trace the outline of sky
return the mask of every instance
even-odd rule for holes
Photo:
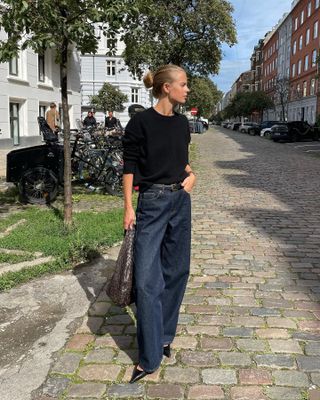
[[[242,72],[250,69],[250,58],[252,54],[254,46],[257,44],[259,39],[264,37],[265,33],[271,30],[277,23],[284,13],[291,11],[291,4],[292,0],[269,0],[265,1],[255,0],[229,0],[234,7],[234,11],[233,16],[236,23],[238,44],[230,48],[226,45],[222,46],[223,54],[223,58],[220,67],[220,71],[218,75],[212,77],[213,81],[218,85],[219,90],[226,92],[230,89],[233,83]]]

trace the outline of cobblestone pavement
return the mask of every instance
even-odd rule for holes
[[[127,385],[137,354],[133,314],[112,305],[102,293],[90,309],[87,319],[56,357],[47,380],[33,398],[39,400],[58,398],[62,394],[64,399],[115,399],[126,398],[163,399],[297,400],[320,399],[320,309],[319,300],[320,248],[320,160],[301,152],[262,139],[220,129],[192,137],[198,148],[197,162],[198,184],[193,196],[192,272],[181,310],[178,334],[173,344],[174,354],[170,360],[164,360],[162,368],[139,384]]]

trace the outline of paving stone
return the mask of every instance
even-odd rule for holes
[[[86,381],[115,381],[117,378],[121,370],[121,366],[115,365],[90,364],[85,366],[81,367],[78,373],[79,377]]]
[[[180,354],[180,358],[182,363],[188,365],[201,367],[216,366],[218,365],[218,361],[216,356],[211,352],[189,351],[181,351]]]
[[[64,374],[72,374],[76,371],[83,356],[81,354],[71,353],[64,353],[59,357],[57,362],[53,365],[52,372],[54,372]]]
[[[209,400],[224,399],[224,393],[222,389],[218,386],[201,385],[197,385],[195,386],[191,386],[188,392],[188,394],[187,398],[191,400],[202,400],[207,399]]]
[[[307,387],[309,383],[307,375],[302,372],[296,371],[275,371],[271,374],[273,375],[275,384],[279,386],[300,387]]]
[[[299,369],[306,372],[319,372],[320,370],[320,357],[312,356],[297,356],[297,361]]]
[[[314,389],[309,391],[310,400],[319,400],[320,398],[320,390],[318,389]]]
[[[83,334],[77,334],[71,338],[68,342],[65,349],[79,351],[84,351],[89,343],[93,342],[94,341],[94,337],[93,335]]]
[[[207,325],[216,325],[220,326],[221,325],[230,325],[231,321],[231,318],[227,316],[213,316],[209,314],[205,315],[200,315],[198,319],[198,323],[200,324]]]
[[[309,333],[303,332],[294,332],[292,335],[293,338],[296,339],[306,341],[320,341],[320,335],[316,334]]]
[[[231,400],[267,400],[267,398],[263,393],[262,388],[253,386],[252,387],[238,386],[236,387],[232,387],[230,392],[231,396]]]
[[[108,325],[103,325],[100,327],[99,334],[103,335],[107,334],[114,335],[119,335],[123,334],[125,329],[126,329],[125,333],[129,333],[127,331],[128,328],[134,329],[134,333],[136,332],[136,328],[132,325],[127,326],[121,325],[112,325],[106,324]]]
[[[239,339],[236,341],[238,349],[245,351],[257,352],[261,352],[266,350],[266,344],[263,340],[255,339]]]
[[[309,356],[320,356],[320,343],[314,342],[307,342],[305,346],[305,354]]]
[[[230,352],[222,352],[218,353],[218,358],[219,356],[222,365],[243,366],[250,366],[251,364],[251,359],[249,355],[244,353]]]
[[[292,339],[289,339],[285,340],[270,340],[268,341],[272,352],[279,353],[294,353],[303,354],[303,352],[298,342]]]
[[[274,387],[268,387],[265,389],[268,397],[272,400],[301,400],[301,394],[299,389],[294,388]]]
[[[160,379],[160,376],[161,370],[159,367],[154,373],[150,374],[143,378],[143,382],[152,382],[159,383]],[[121,383],[129,382],[131,378],[134,369],[134,365],[133,364],[127,367],[124,375],[121,380],[123,382]]]
[[[107,313],[111,306],[111,304],[107,302],[95,302],[90,308],[88,312],[89,316],[100,316],[104,317]]]
[[[231,328],[227,328],[223,329],[223,334],[224,336],[235,337],[251,337],[253,334],[253,330],[249,328],[239,327],[229,327]]]
[[[201,339],[200,340],[200,344],[202,349],[206,350],[232,350],[233,346],[233,341],[229,338],[209,338],[205,337]]]
[[[183,387],[178,385],[169,384],[165,383],[167,384],[160,384],[150,385],[147,390],[147,398],[150,399],[162,399],[179,400],[184,398],[184,389]]]
[[[188,336],[184,337],[180,336],[176,336],[173,342],[173,346],[174,348],[189,349],[195,349],[197,345],[197,339],[192,336]]]
[[[258,367],[262,367],[275,368],[283,369],[284,368],[291,369],[295,368],[295,362],[293,357],[289,355],[280,355],[268,354],[264,354],[262,355],[258,355],[254,356],[254,359],[257,364]]]
[[[126,364],[134,364],[138,363],[138,351],[136,348],[135,350],[131,350],[119,351],[119,352],[116,358],[117,363]]]
[[[42,388],[43,395],[44,394],[50,396],[51,398],[55,396],[57,397],[61,395],[65,390],[68,386],[70,382],[70,379],[63,377],[49,377],[46,381]]]
[[[262,308],[254,308],[251,310],[251,314],[255,316],[261,316],[265,317],[270,316],[280,316],[281,314],[279,310],[271,308],[264,308],[260,307]]]
[[[81,326],[77,329],[76,333],[98,333],[104,321],[104,318],[100,317],[94,317],[90,316],[85,318]]]
[[[178,323],[181,324],[186,324],[188,325],[194,323],[194,316],[189,314],[180,314],[179,316]]]
[[[299,321],[298,324],[299,329],[304,330],[316,332],[320,332],[320,321]]]
[[[188,305],[187,308],[188,313],[199,314],[212,314],[216,312],[217,310],[217,306],[213,305]]]
[[[272,339],[283,339],[291,337],[286,329],[268,328],[265,328],[267,329],[256,329],[256,335],[261,338],[268,339],[268,338]]]
[[[129,348],[132,344],[133,340],[133,337],[128,335],[129,336],[115,336],[115,335],[111,337],[108,336],[98,337],[95,342],[95,347],[99,348],[100,347],[111,347],[116,349],[120,348],[121,349],[125,349]]]
[[[206,384],[211,384],[215,385],[216,384],[221,385],[236,384],[237,382],[236,372],[235,370],[225,369],[203,369],[201,373],[202,374],[203,382]]]
[[[116,399],[121,398],[125,398],[125,399],[129,397],[140,398],[144,397],[145,391],[144,385],[140,385],[136,383],[132,384],[124,384],[112,385],[108,390],[108,398],[114,398]]]
[[[312,383],[319,387],[320,387],[320,373],[311,373],[311,377]]]
[[[99,383],[85,383],[81,384],[72,384],[70,388],[67,391],[67,396],[70,398],[100,398],[106,391],[106,385]]]
[[[218,336],[219,334],[219,327],[207,325],[197,325],[193,326],[187,326],[187,332],[192,335],[204,334],[210,336]]]
[[[172,367],[167,367],[164,374],[164,380],[171,383],[198,383],[199,381],[199,371],[198,369],[189,367],[190,368]]]
[[[108,349],[96,349],[92,351],[91,351],[85,356],[84,361],[87,363],[109,363],[113,361],[115,354],[114,349],[110,349],[106,348]]]
[[[262,317],[243,316],[239,317],[234,317],[230,320],[232,320],[232,325],[241,326],[243,326],[249,328],[253,328],[257,327],[257,328],[266,326],[265,325],[265,322],[263,318]]]
[[[276,317],[268,317],[267,320],[267,325],[271,328],[279,328],[292,329],[296,329],[297,327],[296,323],[293,321],[286,318]]]
[[[249,385],[268,385],[272,384],[272,377],[270,372],[266,370],[256,369],[243,369],[239,371],[239,380],[240,384]]]

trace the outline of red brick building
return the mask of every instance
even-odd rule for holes
[[[278,30],[274,30],[267,34],[264,40],[263,53],[262,76],[262,90],[269,95],[270,99],[274,99],[275,93],[275,89],[278,72],[278,54],[279,38],[279,34]],[[275,110],[271,109],[267,111],[266,119],[269,120],[275,119],[274,112]]]
[[[319,53],[320,41],[320,0],[300,0],[295,5],[291,11],[292,25],[291,50],[290,67],[290,95],[288,111],[288,120],[304,120],[314,124],[317,115],[320,111],[320,104],[317,105],[318,83],[316,78],[317,72],[317,58]]]

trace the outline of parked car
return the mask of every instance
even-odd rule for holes
[[[239,131],[242,133],[249,133],[249,129],[253,129],[253,128],[258,126],[259,125],[253,122],[244,122],[246,123],[241,124],[239,128]]]
[[[228,126],[230,122],[228,121],[223,121],[222,123],[222,127],[227,128],[227,126]]]
[[[281,140],[294,142],[306,139],[319,140],[320,136],[319,132],[319,128],[314,127],[304,121],[293,121],[282,124],[274,125],[271,129],[271,136],[272,140],[276,142]]]
[[[194,121],[195,120],[189,120],[189,126],[191,133],[198,133],[200,134],[204,132],[204,126],[202,122],[198,120]]]
[[[272,121],[272,124],[269,125],[272,125],[265,128],[263,128],[260,132],[260,136],[263,137],[268,138],[266,139],[271,139],[271,128],[275,125],[284,125],[287,123],[283,122],[278,122]]]
[[[274,125],[279,121],[263,121],[262,123],[258,124],[255,125],[248,129],[248,133],[252,135],[260,135],[261,131],[267,128],[272,128],[270,127]]]
[[[231,125],[231,129],[235,131],[238,131],[240,126],[241,126],[241,123],[239,122],[233,122]]]

